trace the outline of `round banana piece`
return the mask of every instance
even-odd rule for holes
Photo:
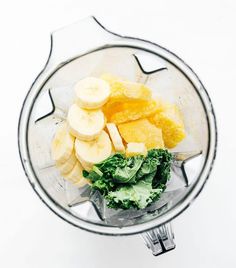
[[[108,100],[111,92],[110,87],[110,85],[105,81],[101,79],[93,77],[88,77],[86,78],[81,80],[75,85],[76,101],[78,105],[82,108],[89,109],[96,109],[102,107]]]
[[[70,108],[68,113],[67,120],[69,128],[70,133],[76,137],[77,138],[86,141],[90,141],[96,139],[100,134],[104,127],[105,123],[105,118],[103,112],[100,110],[87,110],[80,108],[77,104],[73,104]]]
[[[75,165],[77,161],[77,159],[75,155],[75,151],[73,150],[71,155],[67,161],[66,162],[61,164],[62,163],[56,163],[56,167],[57,167],[61,174],[66,174],[70,172],[73,168]]]
[[[79,187],[81,187],[90,182],[88,180],[84,178],[82,173],[83,169],[78,160],[72,170],[68,173],[63,175],[63,177],[72,183]]]
[[[83,177],[76,183],[75,182],[75,186],[79,187],[80,188],[81,188],[87,184],[91,184],[90,180],[87,179]]]
[[[108,135],[105,131],[102,131],[100,135],[96,140],[88,142],[82,141],[78,139],[76,139],[75,144],[75,149],[77,158],[85,165],[89,167],[93,166],[95,164],[100,162],[104,160],[110,156],[112,151],[112,147],[111,142]]]
[[[89,165],[85,162],[80,159],[77,158],[80,162],[83,168],[87,171],[91,171],[91,170],[93,166],[94,165],[89,164],[91,165]]]
[[[66,162],[70,157],[72,153],[74,145],[74,141],[75,139],[68,131],[67,126],[68,125],[64,124],[62,126],[58,128],[52,142],[51,148],[51,152],[53,160],[58,164],[62,164]]]

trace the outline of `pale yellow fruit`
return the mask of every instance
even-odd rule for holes
[[[79,187],[85,186],[84,185],[89,183],[89,180],[88,180],[83,177],[83,172],[82,174],[83,169],[78,160],[72,170],[68,173],[67,174],[63,174],[63,177],[72,183]]]
[[[81,80],[75,85],[76,101],[78,105],[82,108],[89,109],[95,109],[99,108],[105,104],[108,100],[111,92],[109,83],[101,79],[93,77],[88,77],[86,78]]]
[[[60,172],[61,174],[65,174],[70,172],[73,168],[76,163],[77,159],[75,155],[75,154],[74,150],[73,150],[71,155],[68,160],[65,161],[67,162],[61,163],[57,163],[56,161],[56,166]]]
[[[139,143],[131,142],[127,144],[126,155],[128,157],[139,155],[141,155],[146,156],[147,154],[147,149],[144,143]]]
[[[78,105],[74,104],[70,107],[67,118],[70,133],[73,135],[77,138],[82,140],[89,141],[96,139],[100,134],[104,127],[105,123],[105,118],[103,112],[100,110],[87,110],[80,108]]]
[[[107,123],[106,125],[108,132],[113,144],[114,148],[116,152],[121,152],[121,153],[125,152],[125,148],[123,143],[122,140],[122,139],[116,126],[114,123]]]
[[[127,81],[118,78],[112,75],[108,74],[102,74],[101,78],[106,81],[110,84],[111,92],[109,100],[109,102],[113,103],[114,102],[135,101],[139,100],[144,101],[152,99],[151,98],[152,93],[151,91],[148,87],[143,84]]]
[[[108,116],[110,122],[112,122],[116,124],[119,124],[139,119],[144,118],[145,118],[154,114],[158,111],[159,107],[156,101],[152,100],[151,101],[135,102],[125,103],[121,103],[119,107],[115,107],[117,108],[113,114],[113,110],[110,110],[110,116]]]
[[[160,112],[155,114],[155,115],[150,118],[150,121],[156,125],[157,127],[162,129],[163,137],[165,145],[168,148],[173,148],[180,142],[184,139],[186,135],[185,132],[184,124],[182,115],[179,109],[176,105],[169,104],[165,104],[164,106],[163,104],[163,111]]]
[[[141,119],[129,122],[118,125],[118,128],[120,133],[124,140],[128,143],[133,142],[144,143],[147,148],[147,149],[158,148],[164,148],[164,144],[162,136],[162,130],[149,122],[147,119]]]
[[[62,164],[66,162],[70,157],[72,153],[74,145],[74,138],[68,131],[67,126],[68,125],[64,124],[58,128],[52,142],[51,149],[52,159],[58,164]]]
[[[80,188],[88,184],[91,185],[91,181],[83,177],[76,183],[75,182],[75,187],[76,185],[79,189]]]
[[[110,156],[112,151],[112,147],[111,142],[108,135],[105,131],[102,131],[98,138],[96,140],[90,141],[84,141],[77,139],[76,138],[75,145],[75,149],[77,158],[85,165],[90,167],[91,166],[104,160]]]
[[[89,164],[80,159],[77,158],[78,160],[81,164],[84,169],[84,170],[89,171],[91,171],[93,166],[92,164]]]

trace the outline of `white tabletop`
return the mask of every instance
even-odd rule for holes
[[[234,170],[236,158],[236,92],[236,63],[236,6],[234,0],[214,1],[161,0],[143,1],[76,0],[58,1],[31,1],[24,0],[20,1],[6,1],[1,6],[0,16],[1,34],[0,49],[1,82],[0,101],[1,117],[0,140],[0,200],[1,208],[0,231],[0,267],[44,268],[79,267],[118,267],[179,267],[183,268],[236,267],[235,245],[236,241],[236,215],[235,211],[236,197],[236,178]],[[53,214],[38,198],[27,181],[20,163],[17,146],[17,123],[22,102],[33,80],[45,64],[50,48],[49,32],[91,14],[95,15],[108,28],[115,32],[154,41],[171,50],[181,57],[193,68],[203,81],[212,99],[217,114],[219,133],[219,145],[216,163],[209,181],[197,200],[191,207],[173,222],[177,247],[173,252],[154,258],[151,253],[144,245],[139,236],[121,237],[105,237],[85,232],[70,225]]]

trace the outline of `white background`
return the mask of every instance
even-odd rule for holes
[[[167,0],[139,1],[84,0],[16,1],[0,1],[0,69],[0,112],[1,116],[0,145],[0,267],[46,268],[77,267],[179,267],[183,268],[212,267],[236,267],[236,255],[235,251],[236,237],[236,193],[236,177],[234,169],[236,164],[236,119],[236,13],[235,1],[225,0],[171,1]],[[49,32],[91,14],[96,15],[100,22],[113,31],[124,35],[135,36],[154,41],[168,48],[184,59],[199,75],[209,92],[215,108],[218,121],[219,135],[218,155],[212,175],[204,190],[197,200],[187,211],[174,221],[174,226],[177,248],[173,252],[154,258],[138,236],[123,238],[104,237],[88,233],[71,226],[56,216],[40,201],[31,188],[22,170],[17,149],[17,123],[22,102],[33,80],[45,64],[49,52],[50,44]]]

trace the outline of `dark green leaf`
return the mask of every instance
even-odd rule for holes
[[[136,181],[136,176],[135,176],[137,172],[141,166],[143,162],[143,157],[141,156],[135,156],[137,157],[128,158],[127,163],[127,165],[123,167],[117,167],[113,176],[114,180],[118,183],[135,183]]]
[[[153,149],[148,151],[147,157],[137,156],[127,158],[121,154],[116,154],[97,164],[93,168],[90,172],[83,171],[83,176],[91,180],[93,189],[100,191],[103,196],[108,200],[108,206],[117,209],[119,208],[126,209],[133,207],[139,209],[147,206],[158,199],[165,188],[166,183],[170,177],[170,168],[172,159],[172,155],[167,150],[161,149]]]

